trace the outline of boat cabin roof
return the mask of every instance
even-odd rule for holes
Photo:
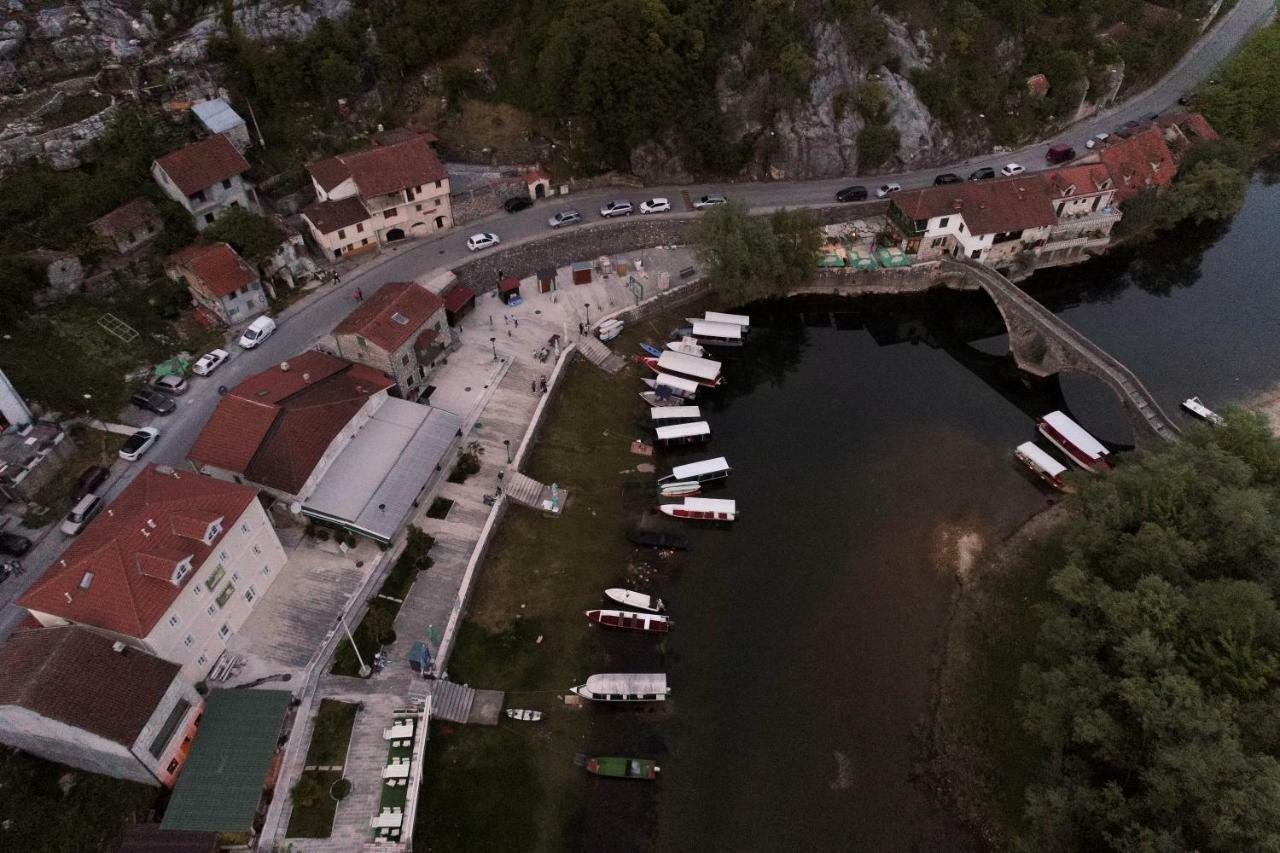
[[[712,360],[698,357],[670,350],[664,350],[658,360],[658,366],[660,370],[674,372],[712,381],[719,377],[722,363]]]
[[[691,497],[684,499],[683,508],[697,511],[723,513],[736,513],[736,501],[731,499],[715,499]]]
[[[726,458],[722,456],[673,467],[671,474],[677,480],[684,480],[719,471],[729,471],[730,467]]]
[[[1017,451],[1022,454],[1025,458],[1050,477],[1058,477],[1067,470],[1066,466],[1032,442],[1026,442],[1017,446]]]
[[[730,340],[740,340],[742,336],[742,326],[735,324],[718,323],[696,318],[686,318],[692,325],[693,335],[698,338],[712,338]]]
[[[681,391],[688,393],[695,393],[700,387],[698,383],[691,380],[665,373],[658,373],[655,380],[658,386],[665,386],[674,390]]]
[[[1053,411],[1044,416],[1042,420],[1067,441],[1091,458],[1097,459],[1108,455],[1109,451],[1089,433],[1073,420],[1060,411]]]
[[[698,406],[668,406],[651,408],[651,421],[672,421],[698,419],[702,417]]]
[[[711,434],[709,424],[705,421],[695,421],[697,422],[681,423],[656,428],[656,439],[661,440],[667,440]]]
[[[594,695],[621,694],[649,694],[664,695],[668,693],[666,673],[604,673],[588,676],[584,687]]]
[[[736,314],[708,311],[704,313],[704,321],[733,325],[738,325],[746,329],[750,324],[749,316]]]

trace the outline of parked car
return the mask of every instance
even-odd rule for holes
[[[532,200],[524,196],[517,196],[506,199],[502,204],[507,213],[515,213],[529,208],[533,206]]]
[[[239,344],[243,349],[251,349],[259,345],[271,335],[276,330],[276,323],[271,317],[264,315],[255,319],[240,337]]]
[[[144,427],[133,433],[125,442],[119,450],[119,457],[127,461],[136,461],[152,447],[158,439],[160,431],[151,427]]]
[[[1075,158],[1076,154],[1075,150],[1071,145],[1064,143],[1058,143],[1050,146],[1046,153],[1046,161],[1051,164],[1058,164],[1066,162]]]
[[[619,216],[628,216],[632,214],[633,208],[631,202],[624,200],[615,200],[606,203],[600,209],[600,213],[601,217],[608,218]]]
[[[878,198],[883,198],[893,193],[901,191],[902,188],[900,184],[896,183],[886,183],[877,189],[876,194]]]
[[[548,226],[554,229],[573,224],[580,223],[582,220],[581,214],[575,210],[565,210],[555,213],[548,221]]]
[[[176,404],[170,396],[151,388],[140,388],[130,396],[130,402],[139,408],[164,416],[171,414],[176,408]]]
[[[19,557],[27,553],[32,548],[32,543],[30,539],[16,534],[4,533],[0,533],[0,554]]]
[[[968,181],[980,181],[994,179],[996,175],[994,168],[990,167],[982,167],[969,174]]]
[[[71,494],[72,501],[77,502],[86,495],[96,493],[98,488],[109,478],[110,472],[108,468],[94,465],[86,469],[77,480]]]
[[[467,249],[473,252],[485,249],[499,244],[500,240],[499,236],[493,233],[485,232],[480,232],[469,237],[467,241]]]
[[[671,211],[671,206],[669,200],[661,197],[657,197],[642,202],[639,207],[641,214],[651,214],[662,213]]]
[[[208,376],[229,359],[230,355],[228,351],[221,349],[215,349],[204,355],[193,364],[192,371],[195,375]]]
[[[865,186],[854,185],[843,189],[837,192],[835,197],[838,202],[852,202],[864,200],[868,198],[868,192]]]
[[[1001,170],[1001,174],[1005,176],[1013,176],[1025,172],[1025,168],[1017,163],[1007,163]]]
[[[933,182],[935,186],[941,185],[961,183],[964,182],[960,176],[953,173],[946,173],[936,176]]]
[[[78,535],[101,511],[104,505],[103,499],[96,495],[90,494],[81,499],[69,512],[60,525],[61,532],[69,536]]]
[[[1104,132],[1100,132],[1091,137],[1086,143],[1086,148],[1091,149],[1103,144],[1110,138],[1110,134]]]
[[[164,375],[155,378],[152,382],[152,386],[156,389],[174,396],[179,396],[185,394],[189,387],[187,382],[183,377],[174,375]]]
[[[693,208],[700,210],[726,204],[728,199],[721,195],[703,195],[693,202]]]

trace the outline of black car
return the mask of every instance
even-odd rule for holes
[[[139,408],[150,411],[163,416],[171,414],[176,408],[176,404],[170,396],[150,388],[143,388],[134,392],[129,401]]]
[[[32,543],[30,539],[14,534],[0,533],[0,553],[17,557],[25,554],[32,548]]]
[[[502,204],[507,213],[515,213],[532,207],[533,203],[529,198],[517,196],[506,199]]]
[[[964,181],[960,176],[953,173],[945,173],[935,177],[934,182],[935,186],[950,184],[962,183]]]
[[[978,181],[994,179],[996,175],[994,167],[983,167],[972,172],[968,178],[969,181]]]
[[[101,466],[91,466],[85,470],[77,480],[71,494],[72,502],[78,502],[85,496],[96,492],[98,488],[108,479],[110,472],[108,468]]]
[[[851,202],[864,200],[868,198],[868,190],[863,186],[849,186],[835,193],[837,202]]]

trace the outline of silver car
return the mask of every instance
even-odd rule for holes
[[[566,210],[558,212],[548,220],[548,225],[553,229],[568,225],[580,223],[582,219],[581,214],[575,210]]]
[[[633,208],[631,202],[624,200],[616,200],[604,204],[600,209],[600,215],[604,218],[610,218],[618,216],[628,216],[632,214]]]

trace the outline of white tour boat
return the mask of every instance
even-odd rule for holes
[[[1039,432],[1072,461],[1080,467],[1091,472],[1100,473],[1110,470],[1109,451],[1089,433],[1073,420],[1060,411],[1054,411],[1045,415],[1037,424]]]
[[[698,406],[677,405],[650,408],[650,422],[655,427],[688,420],[701,420],[702,415]]]
[[[666,389],[670,396],[674,396],[689,400],[694,399],[699,388],[699,384],[691,380],[659,372],[655,379],[643,378],[642,381],[646,386],[655,391]]]
[[[584,699],[603,702],[652,702],[665,701],[670,692],[665,673],[605,673],[590,675],[584,684],[572,687],[571,691]]]
[[[706,421],[697,421],[679,423],[666,426],[656,427],[654,445],[660,447],[670,447],[704,443],[710,440],[711,432],[709,425]]]
[[[1015,449],[1015,457],[1045,481],[1056,488],[1066,490],[1067,487],[1061,476],[1067,471],[1067,467],[1032,442],[1025,442]]]
[[[662,504],[657,508],[663,513],[672,517],[682,519],[712,521],[735,521],[737,516],[736,501],[729,499],[713,499],[693,497],[685,499],[681,504]]]
[[[684,405],[686,401],[682,398],[673,396],[669,394],[660,394],[655,391],[640,392],[639,397],[650,407],[679,407]]]
[[[697,338],[700,344],[719,346],[741,346],[743,342],[743,327],[737,324],[721,323],[695,318],[685,318],[690,324],[689,331],[693,337]]]
[[[682,377],[708,387],[717,387],[723,380],[720,362],[688,355],[666,349],[659,358],[644,356],[640,360],[656,374],[666,374]]]
[[[682,481],[678,482],[663,483],[659,485],[658,490],[660,496],[665,498],[688,497],[694,497],[701,493],[701,483],[694,481]]]
[[[744,335],[749,331],[750,323],[750,319],[748,315],[733,314],[720,312],[706,311],[703,319],[708,322],[740,326]]]
[[[671,473],[658,480],[659,485],[688,481],[694,481],[700,483],[727,478],[732,469],[729,465],[726,458],[722,456],[683,465],[674,466]]]

